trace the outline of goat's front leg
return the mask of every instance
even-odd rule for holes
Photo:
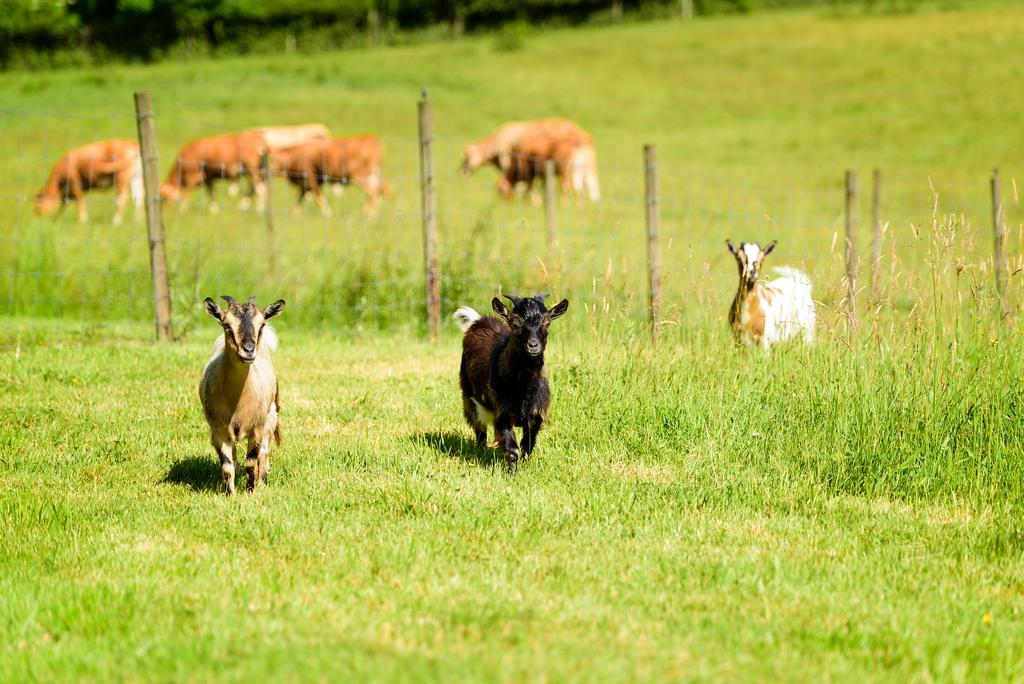
[[[496,421],[494,426],[498,444],[501,449],[506,455],[507,465],[510,472],[514,472],[518,465],[520,454],[519,446],[516,441],[513,422],[509,416],[501,416]]]
[[[525,457],[529,457],[532,453],[536,445],[537,436],[542,425],[543,421],[542,416],[531,416],[523,430],[522,449]]]
[[[247,490],[251,492],[255,489],[257,479],[259,475],[259,461],[261,446],[253,439],[249,439],[247,446],[246,462],[245,465],[247,476]]]
[[[269,436],[265,436],[260,446],[258,458],[257,470],[257,474],[261,482],[266,485],[268,481],[269,465],[269,444],[270,440]]]
[[[234,457],[235,451],[234,444],[229,438],[218,435],[212,436],[212,444],[219,457],[223,479],[225,487],[225,493],[230,496],[234,494],[235,488],[235,480]]]

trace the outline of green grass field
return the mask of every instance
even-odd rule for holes
[[[992,276],[988,174],[1002,168],[1011,272],[1021,266],[1021,218],[1017,188],[1023,7],[1004,1],[886,15],[813,11],[538,33],[510,53],[488,38],[397,49],[0,76],[0,265],[0,681],[356,680],[361,681],[1024,681],[1024,506],[1021,275],[1010,277],[1010,315],[1001,321]],[[291,190],[276,183],[277,269],[269,273],[263,218],[237,212],[221,190],[222,212],[165,213],[179,343],[152,344],[146,239],[140,222],[111,228],[109,195],[90,198],[91,222],[32,217],[29,199],[67,145],[133,132],[131,91],[153,91],[162,168],[188,137],[252,125],[321,120],[338,133],[372,131],[385,139],[394,194],[378,218],[363,218],[357,191],[331,200],[336,217],[290,216]],[[414,104],[424,85],[435,107],[445,315],[458,303],[483,308],[496,292],[546,290],[573,303],[554,327],[547,355],[553,390],[552,419],[532,460],[510,477],[496,451],[476,449],[462,417],[457,384],[459,338],[449,324],[437,345],[424,342]],[[219,293],[289,299],[279,323],[284,443],[273,455],[269,487],[225,498],[195,389],[217,328],[197,303]],[[559,247],[548,251],[541,207],[496,199],[491,172],[464,179],[456,172],[461,146],[509,118],[557,115],[574,117],[596,135],[604,199],[594,207],[559,207]],[[780,241],[768,264],[799,264],[812,274],[819,306],[818,344],[763,355],[732,347],[725,320],[736,282],[723,239]],[[864,268],[857,335],[843,312],[842,173],[860,170],[866,226],[870,169],[885,170],[885,245],[874,295]],[[646,341],[641,144],[659,145],[666,305],[657,349]]]

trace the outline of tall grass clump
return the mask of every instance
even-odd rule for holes
[[[723,475],[722,487],[746,501],[789,500],[793,490],[813,495],[850,496],[904,500],[967,500],[983,505],[1024,506],[1024,477],[1019,456],[1024,448],[1024,429],[1019,422],[1024,396],[1016,379],[1024,372],[1019,332],[1011,319],[1001,317],[992,281],[992,258],[977,254],[975,230],[961,215],[939,213],[937,196],[929,223],[906,231],[923,253],[925,268],[915,269],[900,262],[893,247],[881,262],[887,285],[875,302],[863,291],[857,297],[868,307],[855,329],[840,300],[835,309],[820,305],[819,337],[814,347],[797,344],[779,347],[769,357],[758,350],[733,346],[724,315],[728,299],[722,292],[720,314],[708,309],[691,313],[686,326],[665,326],[657,347],[650,347],[644,328],[634,335],[619,327],[613,337],[596,336],[586,329],[590,320],[577,314],[570,364],[554,372],[555,383],[562,395],[585,406],[589,424],[567,426],[569,437],[585,453],[607,443],[619,457],[644,463],[671,463],[687,471],[702,463]],[[711,298],[695,284],[694,299]]]

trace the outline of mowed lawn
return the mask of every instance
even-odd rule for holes
[[[692,348],[607,348],[576,332],[582,314],[570,312],[553,332],[548,354],[554,397],[551,421],[533,458],[512,477],[494,450],[477,450],[462,419],[457,387],[458,339],[447,334],[437,346],[404,339],[351,341],[292,332],[285,313],[278,324],[282,343],[276,362],[283,388],[283,446],[273,454],[269,486],[228,499],[224,495],[195,391],[209,339],[165,346],[138,341],[139,331],[120,329],[91,338],[50,334],[44,339],[5,334],[0,366],[0,680],[249,680],[253,678],[392,681],[827,680],[1003,681],[1022,678],[1024,623],[1020,393],[1015,381],[1024,368],[1016,349],[986,342],[948,353],[924,343],[877,359],[870,349],[851,354],[795,348],[766,360],[729,347],[723,334]],[[197,338],[211,338],[218,330],[211,322]]]
[[[987,177],[993,163],[1003,166],[1012,271],[1020,264],[1019,204],[1013,179],[1019,156],[1024,6],[1009,1],[930,5],[908,14],[808,11],[539,33],[508,53],[488,37],[391,49],[0,75],[0,183],[0,540],[0,681],[234,681],[306,679],[329,681],[991,681],[1024,680],[1024,478],[1022,276],[1010,279],[1010,317],[1000,322],[993,290]],[[90,199],[93,223],[32,218],[29,199],[58,153],[76,141],[133,133],[130,92],[153,91],[163,167],[186,137],[256,124],[324,120],[339,133],[370,130],[386,138],[395,193],[378,219],[361,218],[357,193],[335,199],[336,218],[291,217],[278,182],[278,270],[268,271],[262,219],[225,204],[220,214],[165,212],[178,343],[153,344],[143,225],[109,226],[109,196]],[[548,291],[572,304],[550,333],[551,418],[533,458],[512,477],[495,451],[477,449],[462,418],[457,382],[459,340],[449,322],[436,346],[424,341],[414,102],[428,86],[436,116],[444,304],[483,307],[496,293]],[[197,382],[218,327],[197,306],[203,295],[286,297],[276,363],[283,391],[283,446],[273,452],[269,486],[226,499],[197,398]],[[575,117],[596,134],[605,198],[597,207],[559,207],[560,251],[546,251],[541,208],[495,201],[492,176],[459,177],[459,149],[506,118],[554,115]],[[811,272],[819,305],[818,343],[765,356],[732,347],[724,317],[737,283],[723,239],[781,240],[768,265],[795,264]],[[841,170],[886,168],[888,230],[879,295],[860,294],[861,330],[854,335],[844,314]],[[647,343],[640,145],[656,142],[662,179],[665,304],[659,347]]]

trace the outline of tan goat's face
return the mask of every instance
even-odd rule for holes
[[[223,311],[212,298],[205,298],[206,311],[214,318],[220,322],[224,330],[226,348],[234,352],[242,363],[251,364],[256,358],[266,321],[279,313],[285,306],[284,300],[278,300],[262,310],[255,304],[255,297],[250,297],[246,304],[240,304],[230,296],[221,296],[229,306]]]
[[[764,258],[774,249],[777,241],[773,240],[763,250],[758,243],[740,243],[739,248],[734,247],[730,240],[726,240],[727,247],[736,260],[740,277],[747,285],[752,285],[757,281]]]

